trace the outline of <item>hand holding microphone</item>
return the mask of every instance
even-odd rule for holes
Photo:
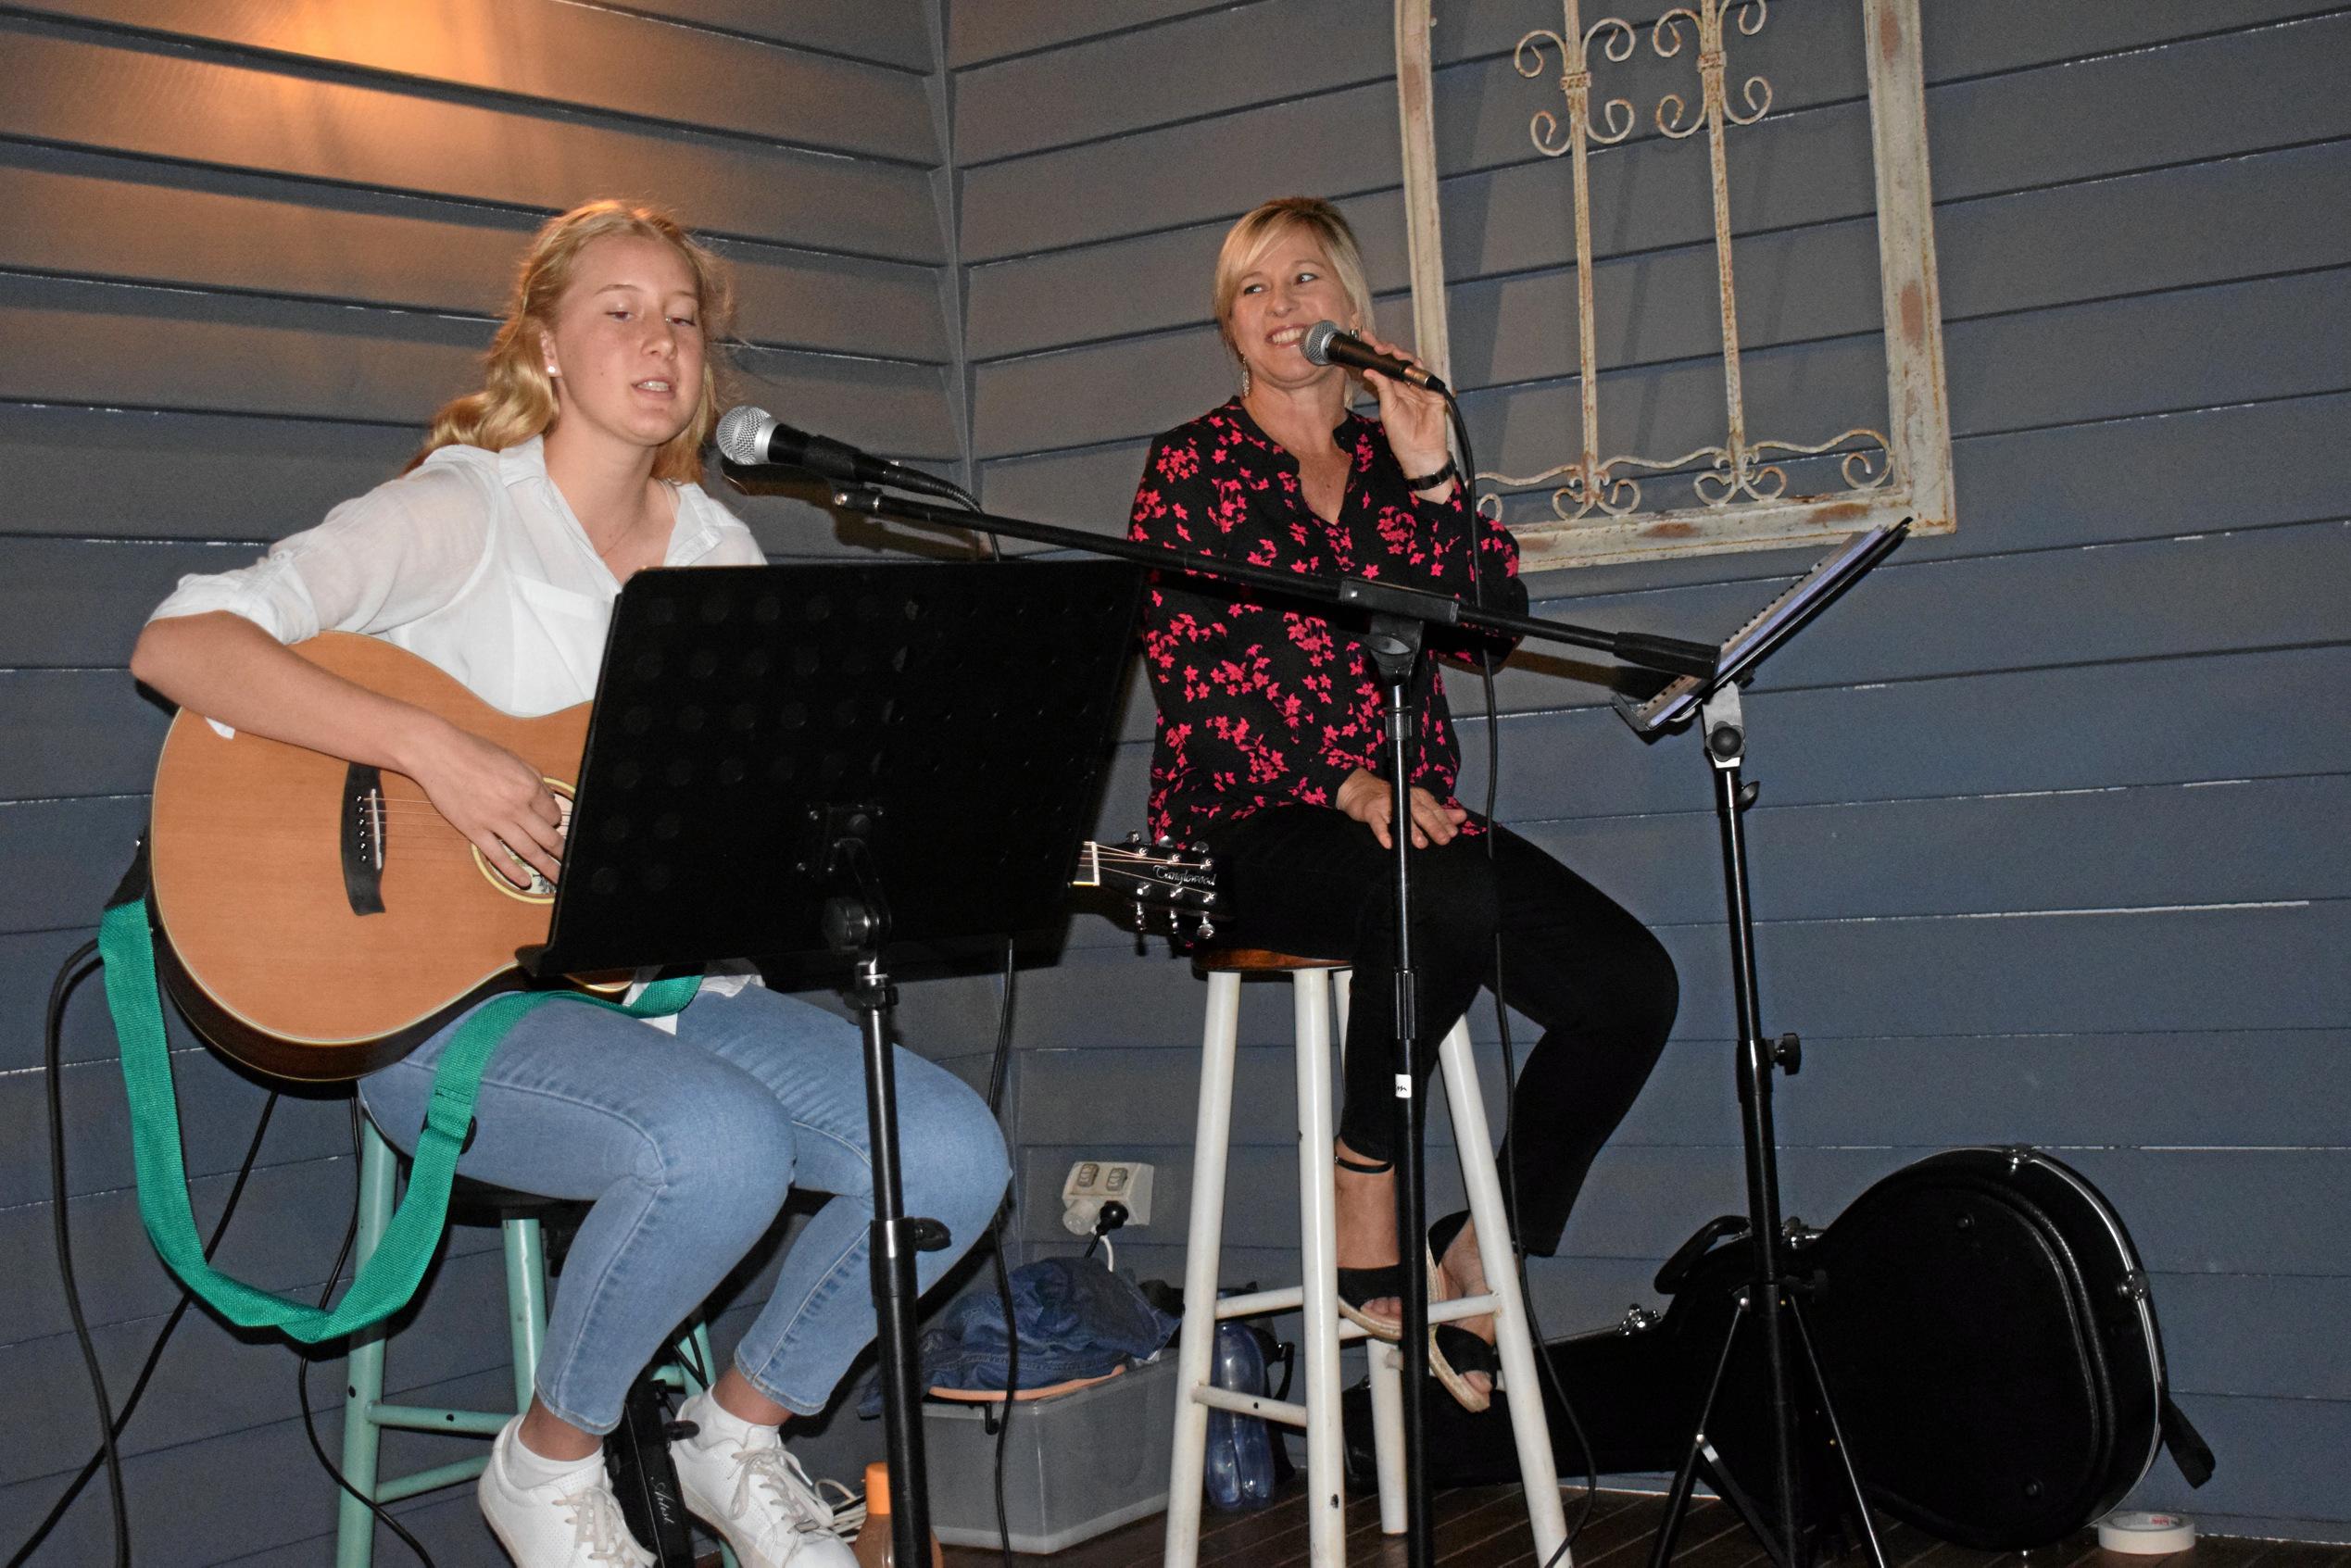
[[[1448,408],[1452,395],[1443,381],[1385,344],[1343,331],[1334,322],[1325,320],[1309,328],[1301,342],[1301,353],[1311,364],[1345,366],[1373,372],[1366,383],[1377,398],[1389,446],[1409,480],[1431,475],[1435,478],[1415,488],[1430,495],[1445,495],[1456,472],[1447,440]]]

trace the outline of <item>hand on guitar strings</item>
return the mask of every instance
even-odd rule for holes
[[[450,724],[446,726],[409,771],[443,817],[481,851],[490,866],[519,888],[528,888],[534,870],[551,884],[558,879],[562,841],[560,807],[537,770],[512,752]]]

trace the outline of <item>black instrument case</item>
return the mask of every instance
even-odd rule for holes
[[[2144,1477],[2165,1444],[2193,1486],[2210,1476],[2212,1455],[2169,1399],[2154,1309],[2137,1252],[2114,1210],[2081,1174],[2043,1152],[2023,1148],[1950,1150],[1905,1167],[1873,1185],[1824,1231],[1792,1234],[1787,1272],[1866,1490],[1875,1507],[1944,1539],[1986,1551],[2027,1550],[2062,1539],[2111,1510]],[[1656,1288],[1672,1299],[1662,1317],[1635,1308],[1616,1329],[1551,1343],[1547,1353],[1576,1409],[1574,1424],[1546,1387],[1559,1468],[1566,1477],[1590,1464],[1604,1474],[1670,1473],[1678,1467],[1751,1265],[1744,1217],[1728,1216],[1704,1226],[1658,1273]],[[1753,1495],[1767,1495],[1770,1454],[1760,1354],[1749,1331],[1733,1356],[1709,1436],[1737,1481]],[[1506,1421],[1429,1401],[1432,1482],[1515,1480]],[[1807,1410],[1804,1493],[1818,1507],[1836,1497],[1824,1421]],[[1360,1390],[1350,1398],[1349,1460],[1368,1473],[1368,1405]]]

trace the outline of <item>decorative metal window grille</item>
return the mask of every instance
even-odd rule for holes
[[[1528,570],[1810,544],[1905,517],[1920,533],[1951,532],[1955,522],[1929,182],[1917,0],[1857,0],[1867,67],[1886,370],[1887,429],[1856,427],[1786,439],[1750,432],[1742,383],[1727,140],[1770,111],[1773,89],[1761,74],[1740,75],[1730,57],[1740,38],[1756,36],[1769,21],[1769,0],[1686,0],[1643,26],[1612,16],[1584,26],[1579,0],[1564,0],[1561,30],[1533,29],[1519,41],[1514,60],[1521,76],[1541,78],[1555,56],[1565,108],[1534,112],[1529,134],[1541,154],[1566,161],[1574,212],[1579,414],[1565,460],[1528,476],[1481,470],[1489,510],[1510,519]],[[1601,79],[1644,49],[1656,60],[1690,65],[1696,88],[1663,92],[1647,114],[1660,138],[1704,144],[1711,175],[1713,243],[1718,281],[1724,421],[1720,440],[1668,455],[1607,451],[1599,413],[1610,380],[1597,355],[1590,156],[1631,139],[1643,115],[1629,97],[1606,94]],[[1424,358],[1442,368],[1449,359],[1434,154],[1427,0],[1398,0],[1397,51],[1416,340]],[[1817,457],[1842,483],[1821,495],[1791,494],[1790,463]],[[1510,501],[1548,493],[1550,516]]]

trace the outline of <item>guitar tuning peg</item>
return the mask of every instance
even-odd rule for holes
[[[1212,905],[1215,903],[1217,897],[1216,893],[1213,891],[1205,891],[1201,896],[1201,899],[1203,906]]]
[[[1126,834],[1124,842],[1129,846],[1139,846],[1141,842],[1141,835],[1139,831],[1131,831]]]
[[[1190,852],[1205,857],[1209,851],[1209,846],[1203,841],[1195,841],[1189,847]]]
[[[1173,841],[1169,835],[1163,834],[1157,836],[1154,841],[1155,847],[1163,848],[1171,847]]]

